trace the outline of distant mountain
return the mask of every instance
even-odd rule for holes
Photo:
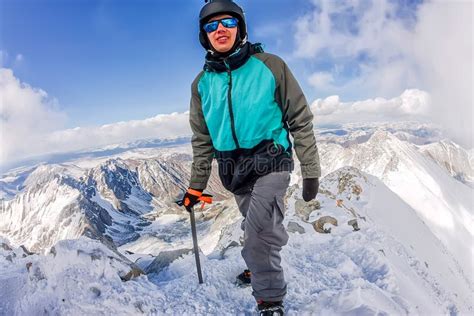
[[[97,182],[97,173],[79,177],[71,171],[79,172],[80,168],[58,165],[43,165],[35,169],[28,177],[23,184],[23,190],[12,199],[5,202],[2,219],[0,223],[0,231],[7,234],[11,242],[24,245],[36,252],[46,250],[60,240],[77,238],[82,235],[105,241],[110,245],[114,245],[112,238],[116,236],[117,243],[132,239],[140,228],[139,224],[146,224],[138,216],[142,210],[133,209],[136,205],[126,204],[131,197],[141,202],[141,206],[149,206],[149,196],[135,187],[133,181],[133,175],[122,174],[118,173],[110,175],[104,172],[107,179],[106,183]],[[105,199],[97,198],[100,191],[107,194]],[[124,200],[117,203],[117,195]]]
[[[177,146],[189,143],[190,141],[190,137],[178,137],[170,139],[155,139],[139,140],[135,141],[109,145],[96,148],[96,147],[88,149],[71,152],[67,152],[50,154],[33,157],[5,165],[0,166],[0,173],[4,174],[31,168],[31,166],[45,164],[57,164],[73,160],[84,159],[89,159],[114,156],[123,154],[130,151],[151,148],[164,148]]]
[[[385,131],[390,133],[399,139],[417,145],[422,145],[435,142],[445,138],[443,131],[437,126],[433,124],[410,121],[406,122],[403,121],[399,122],[385,122],[363,123],[352,123],[335,126],[323,126],[317,129],[317,136],[319,140],[325,143],[335,143],[345,147],[366,142],[375,131]]]
[[[379,178],[394,192],[414,209],[427,224],[433,232],[464,264],[466,271],[470,268],[470,257],[474,250],[472,243],[466,243],[465,240],[471,240],[473,235],[471,225],[473,213],[472,204],[472,189],[454,178],[434,160],[420,152],[417,146],[401,140],[389,132],[380,130],[373,133],[369,139],[364,143],[352,145],[346,148],[337,144],[321,144],[320,151],[322,170],[327,173],[345,166],[352,166]]]
[[[18,314],[53,313],[60,305],[60,314],[215,314],[225,308],[235,314],[252,312],[254,303],[248,293],[229,285],[244,266],[240,253],[243,233],[240,227],[241,217],[232,195],[222,188],[215,165],[206,191],[214,195],[214,203],[195,213],[206,285],[197,288],[188,213],[173,203],[189,183],[192,149],[188,140],[150,140],[117,145],[56,157],[51,160],[12,169],[0,176],[0,283],[7,284],[10,290],[0,289],[0,314]],[[440,129],[430,124],[413,122],[329,125],[316,131],[323,175],[317,201],[305,202],[301,199],[302,180],[297,159],[286,199],[287,209],[284,224],[290,235],[289,245],[283,248],[282,263],[290,283],[287,307],[289,313],[338,315],[347,314],[472,314],[473,279],[471,261],[474,252],[472,224],[474,220],[472,179],[473,175],[473,149],[467,150],[447,139]],[[148,276],[123,283],[123,274],[133,263]],[[76,282],[94,285],[79,288]],[[181,300],[192,294],[194,300]]]
[[[34,169],[17,173],[16,183],[19,191],[13,198],[3,202],[2,218],[0,222],[0,232],[8,235],[11,242],[24,245],[35,251],[43,251],[60,240],[74,238],[84,235],[97,239],[106,240],[115,246],[137,239],[143,227],[152,223],[144,215],[154,212],[158,214],[172,208],[175,198],[186,188],[189,177],[191,158],[188,154],[165,154],[147,159],[127,159],[113,158],[106,160],[91,168],[79,167],[73,164],[49,165],[40,165]],[[218,182],[217,177],[214,173],[208,187],[218,200],[228,196]],[[16,177],[13,175],[7,175],[8,180]],[[83,162],[86,166],[91,163]]]
[[[472,187],[474,183],[474,161],[471,153],[457,144],[447,139],[440,141],[421,146],[419,147],[420,151],[432,159],[443,168],[447,170],[449,174],[460,181],[469,185]]]
[[[456,257],[435,235],[414,209],[393,192],[379,179],[353,167],[342,167],[323,177],[317,200],[306,204],[301,198],[301,179],[295,172],[286,198],[285,225],[290,236],[288,244],[282,251],[282,263],[288,283],[288,292],[285,302],[287,314],[347,315],[402,314],[436,315],[440,314],[465,315],[473,313],[472,297],[473,284]],[[124,276],[130,268],[125,261],[98,242],[82,239],[58,242],[48,254],[42,255],[29,254],[0,238],[0,265],[2,272],[15,271],[15,273],[0,273],[0,282],[8,286],[0,288],[0,310],[7,314],[33,314],[39,311],[47,313],[60,309],[61,314],[207,314],[216,314],[225,310],[231,314],[250,314],[254,312],[255,302],[248,289],[237,288],[231,283],[244,266],[240,253],[243,232],[240,228],[241,218],[233,199],[223,199],[197,214],[198,239],[202,250],[201,262],[205,284],[198,285],[193,255],[190,251],[191,241],[188,216],[181,213],[162,214],[140,232],[140,238],[122,245],[119,250],[144,271],[148,275],[135,277],[133,282],[124,282]]]

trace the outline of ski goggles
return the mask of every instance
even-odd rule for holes
[[[218,27],[219,23],[221,23],[224,27],[229,28],[233,28],[238,26],[238,19],[233,17],[229,17],[231,18],[224,18],[222,19],[209,22],[203,25],[203,29],[208,33],[214,32]]]

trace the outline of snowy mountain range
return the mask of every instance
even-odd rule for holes
[[[198,233],[205,284],[197,285],[187,212],[175,206],[174,201],[188,183],[192,153],[188,139],[137,142],[55,157],[50,157],[50,161],[9,170],[0,177],[1,210],[0,225],[0,278],[5,286],[0,289],[0,314],[30,315],[42,312],[56,314],[216,314],[225,308],[235,314],[251,314],[255,305],[248,289],[236,288],[231,282],[245,267],[240,254],[242,232],[240,228],[241,217],[231,195],[223,189],[214,168],[207,191],[215,196],[215,202],[197,214]],[[288,314],[346,315],[405,314],[424,315],[473,314],[473,281],[472,260],[474,256],[473,151],[465,149],[446,138],[437,126],[417,122],[350,124],[317,128],[317,137],[323,175],[317,200],[307,203],[301,200],[301,175],[297,164],[288,190],[285,224],[291,238],[281,254],[289,289],[286,305]]]

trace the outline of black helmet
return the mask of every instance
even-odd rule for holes
[[[233,16],[239,20],[239,26],[238,37],[236,41],[239,45],[245,43],[247,40],[247,32],[244,13],[241,7],[239,6],[231,0],[206,0],[206,3],[201,10],[199,16],[199,39],[202,46],[207,50],[211,49],[206,33],[203,29],[203,25],[211,18],[217,15],[226,13]],[[238,45],[234,45],[235,48]]]

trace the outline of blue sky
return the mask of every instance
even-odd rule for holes
[[[45,91],[59,102],[61,109],[68,113],[69,127],[101,124],[125,120],[146,118],[161,113],[181,112],[187,110],[189,95],[189,85],[202,66],[204,52],[197,40],[197,15],[204,1],[200,0],[142,0],[134,1],[122,0],[108,1],[78,0],[69,1],[63,0],[2,0],[2,39],[0,49],[8,54],[3,66],[11,68],[20,80]],[[295,45],[293,36],[295,21],[315,7],[308,0],[264,0],[256,1],[244,0],[239,2],[245,9],[249,26],[250,40],[264,43],[267,51],[290,57]],[[315,91],[306,80],[311,71],[329,69],[335,61],[328,56],[304,61],[289,58],[288,62],[293,69],[309,100],[326,96],[323,91]],[[335,28],[356,31],[351,22],[357,18],[357,10],[345,10],[334,16]],[[344,62],[344,68],[338,79],[342,83],[357,74],[357,67],[353,67],[354,57]],[[399,7],[403,17],[413,15],[413,1],[401,1]],[[360,96],[349,92],[341,96],[351,98]],[[22,57],[21,63],[13,59],[20,53]]]
[[[160,113],[181,112],[187,109],[191,82],[202,66],[204,52],[197,39],[197,18],[200,8],[204,2],[200,0],[156,1],[146,0],[130,1],[50,0],[32,1],[2,0],[2,39],[0,49],[8,53],[5,66],[13,69],[16,77],[34,87],[39,87],[58,100],[61,108],[68,113],[71,127],[150,117]],[[252,37],[257,25],[280,23],[288,24],[288,32],[291,33],[291,22],[307,9],[309,4],[302,0],[282,1],[268,0],[264,1],[241,1],[247,12],[251,40],[267,42],[267,50],[272,50],[273,39]],[[292,46],[290,33],[287,35],[288,49]],[[13,61],[18,54],[22,55],[22,62]]]
[[[172,137],[191,133],[184,112],[189,108],[190,84],[202,67],[205,53],[198,40],[198,14],[204,0],[0,0],[0,131],[1,141],[0,164],[43,153],[61,152],[155,137]],[[237,0],[246,13],[250,41],[263,43],[266,51],[280,56],[287,62],[301,85],[315,115],[315,126],[373,119],[393,120],[408,119],[427,119],[446,128],[452,137],[468,148],[472,148],[472,57],[473,3],[465,1],[377,0]],[[368,101],[359,106],[352,106],[358,101]],[[175,112],[181,115],[156,116]]]

